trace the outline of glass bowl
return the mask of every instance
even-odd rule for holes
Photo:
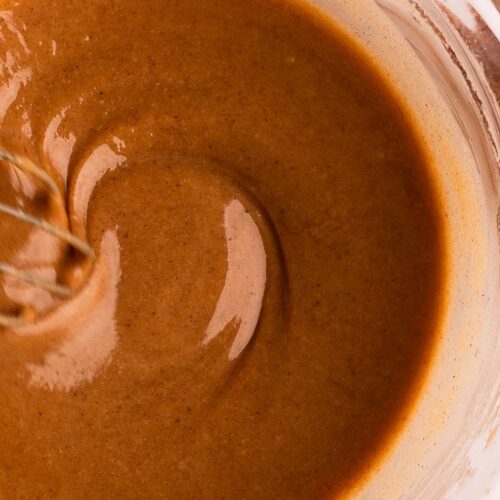
[[[401,424],[397,437],[388,442],[365,480],[353,493],[356,498],[377,499],[401,498],[414,499],[500,499],[500,433],[496,432],[500,423],[500,253],[499,249],[500,205],[500,108],[500,16],[491,0],[313,0],[310,1],[353,34],[384,70],[386,79],[393,84],[401,101],[409,110],[417,130],[427,149],[429,161],[441,192],[447,224],[448,255],[446,260],[448,269],[446,305],[431,363],[410,417]]]

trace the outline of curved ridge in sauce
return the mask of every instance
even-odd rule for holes
[[[307,499],[341,495],[363,478],[404,417],[423,373],[436,328],[442,278],[442,242],[437,196],[421,148],[392,92],[351,39],[298,2],[277,1],[165,0],[122,1],[20,0],[0,11],[0,145],[31,158],[50,172],[65,191],[72,230],[88,239],[98,257],[86,285],[68,302],[1,275],[0,305],[4,311],[29,303],[41,312],[40,320],[19,329],[0,331],[0,499],[38,498]],[[0,258],[50,279],[63,280],[79,271],[78,264],[63,244],[47,234],[2,216],[0,220]],[[0,168],[1,201],[54,218],[42,189],[28,176],[5,164]]]

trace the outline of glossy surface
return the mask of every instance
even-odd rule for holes
[[[38,161],[66,187],[73,230],[87,237],[99,256],[88,284],[73,301],[63,304],[34,325],[0,333],[0,496],[7,498],[138,498],[310,498],[343,491],[359,479],[400,422],[418,384],[433,337],[440,297],[442,246],[437,204],[422,154],[401,109],[382,80],[348,38],[310,11],[286,2],[226,2],[218,0],[174,2],[89,2],[83,10],[74,2],[56,0],[35,4],[23,2],[0,14],[3,70],[0,78],[1,144]],[[57,241],[2,219],[1,255],[62,276],[78,275],[78,266]],[[51,215],[33,182],[4,165],[1,197]],[[54,298],[3,279],[2,307],[28,302],[48,311]]]

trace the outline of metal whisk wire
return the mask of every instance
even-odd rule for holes
[[[76,236],[68,230],[55,225],[43,219],[27,213],[22,210],[0,202],[0,212],[37,227],[50,234],[60,239],[79,251],[86,257],[90,259],[94,259],[94,253],[88,243]],[[64,195],[50,175],[44,170],[27,158],[0,149],[0,161],[4,161],[33,176],[44,184],[53,198],[63,206],[64,202]],[[5,262],[0,262],[0,272],[44,290],[63,298],[69,298],[74,291],[67,285],[43,279]],[[0,313],[0,326],[9,327],[18,326],[34,316],[33,312],[28,309],[18,314],[10,314]]]

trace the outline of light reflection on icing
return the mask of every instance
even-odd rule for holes
[[[118,340],[115,318],[118,294],[117,290],[120,278],[120,249],[116,230],[108,230],[104,234],[97,252],[98,258],[88,282],[84,287],[72,300],[66,301],[38,322],[16,329],[16,334],[22,336],[43,335],[51,332],[59,336],[60,340],[45,353],[41,363],[26,363],[31,385],[51,390],[69,391],[84,383],[90,382],[107,366]],[[108,145],[104,144],[96,148],[82,166],[78,174],[75,185],[74,203],[72,215],[81,223],[85,224],[88,205],[94,187],[106,173],[115,169],[126,160],[125,156],[116,154]]]
[[[50,282],[55,282],[57,277],[54,264],[60,258],[64,244],[57,238],[38,228],[33,228],[23,245],[16,253],[11,260],[11,264],[40,278],[45,279]],[[11,276],[7,275],[3,275],[2,284],[5,295],[11,300],[16,303],[33,305],[37,310],[42,311],[52,306],[55,301],[54,297],[47,291]]]
[[[264,245],[258,227],[243,206],[238,200],[234,200],[225,207],[224,218],[224,223],[226,238],[228,268],[224,287],[211,320],[207,328],[203,344],[207,344],[224,330],[227,325],[233,321],[237,322],[237,332],[228,355],[229,360],[235,360],[245,348],[253,335],[260,315],[266,282],[266,255]]]
[[[86,382],[91,382],[106,366],[118,341],[115,318],[117,298],[117,289],[120,277],[120,256],[118,239],[115,229],[104,233],[100,246],[99,257],[90,280],[85,287],[73,300],[65,302],[52,313],[40,321],[17,330],[17,335],[40,335],[51,331],[62,332],[61,342],[44,355],[43,363],[28,363],[26,367],[28,371],[31,385],[51,390],[69,391]]]
[[[8,110],[17,97],[21,85],[26,85],[31,77],[32,73],[31,68],[21,68],[12,73],[10,79],[5,84],[0,87],[0,123],[2,122]],[[4,63],[0,62],[0,66]]]
[[[11,11],[0,11],[0,31],[2,40],[6,42],[10,49],[5,51],[0,61],[0,74],[3,78],[4,83],[0,88],[0,124],[2,123],[8,110],[15,100],[21,87],[27,84],[32,75],[32,70],[22,64],[21,59],[24,55],[29,55],[29,51],[24,36],[16,26],[13,20],[13,15]],[[4,26],[17,38],[17,42],[8,43],[6,39],[6,33],[3,28]],[[26,127],[24,131],[29,131]]]
[[[33,199],[37,191],[37,187],[34,178],[30,174],[23,171],[13,166],[9,167],[9,179],[11,188],[18,193],[22,193],[23,196],[30,199]]]
[[[53,305],[55,301],[51,293],[39,287],[36,287],[29,283],[23,281],[18,278],[4,274],[2,277],[2,288],[5,295],[14,303],[34,306],[39,312],[47,309]],[[52,282],[56,282],[56,270],[51,266],[31,266],[22,268],[24,271],[30,273],[39,278]]]
[[[5,23],[9,31],[11,31],[17,38],[19,42],[23,48],[26,55],[29,55],[30,53],[24,37],[21,32],[16,26],[13,19],[13,11],[0,11],[0,17]],[[23,29],[27,29],[26,28],[23,24]]]
[[[68,166],[75,142],[76,142],[76,137],[70,132],[66,138],[62,136],[58,133],[58,129],[63,119],[64,119],[67,108],[63,108],[50,122],[44,134],[43,149],[45,153],[56,170],[61,176],[64,182],[66,182]]]
[[[87,209],[93,189],[99,181],[105,174],[114,170],[126,161],[126,156],[119,154],[112,150],[109,145],[103,144],[95,149],[82,166],[79,172],[74,191],[71,199],[72,207],[71,213],[74,218],[82,227],[86,226]]]

